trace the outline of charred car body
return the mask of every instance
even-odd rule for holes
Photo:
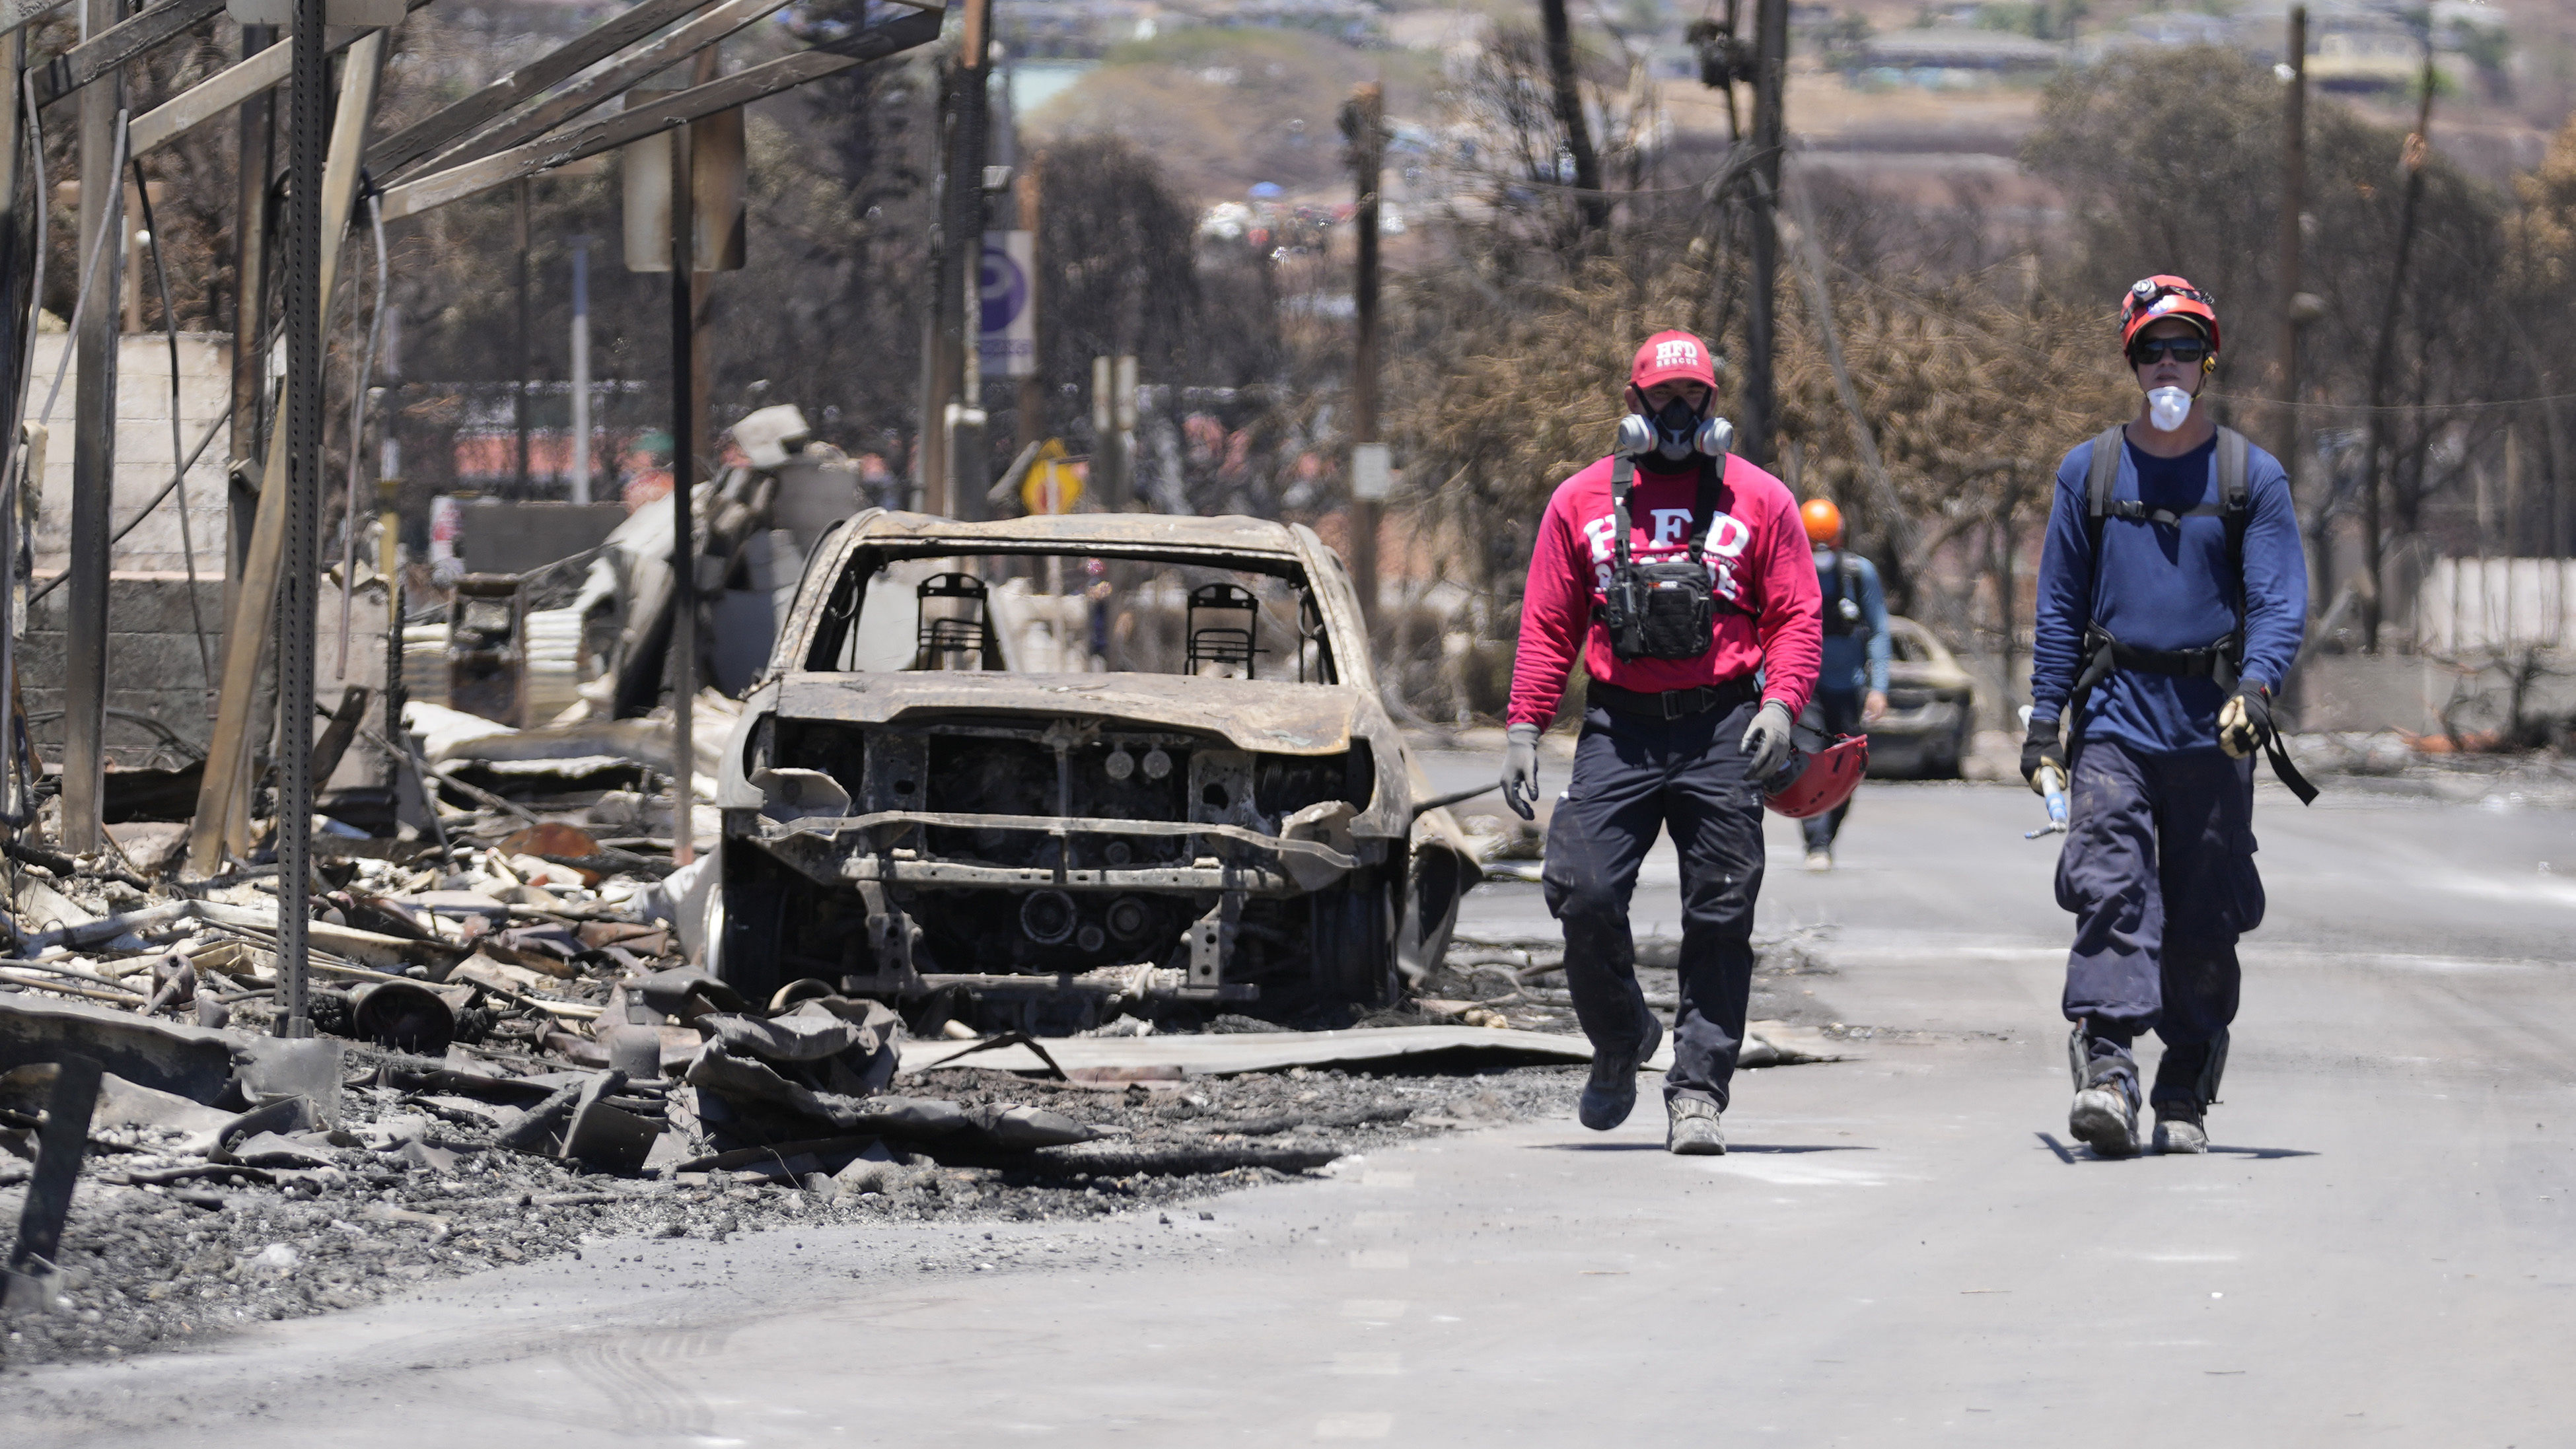
[[[1329,1003],[1378,1004],[1438,959],[1477,862],[1446,810],[1435,807],[1380,701],[1354,594],[1340,561],[1310,529],[1267,521],[1100,514],[975,523],[872,509],[839,526],[815,548],[767,672],[748,696],[718,784],[724,831],[716,971],[755,1000],[803,979],[907,1004],[943,991],[993,1025],[1088,1026],[1126,1002],[1244,1003],[1277,1017]]]

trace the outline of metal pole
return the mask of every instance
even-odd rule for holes
[[[984,493],[991,483],[982,423],[980,353],[983,235],[986,228],[986,196],[983,181],[988,146],[991,0],[969,0],[964,8],[956,93],[956,117],[952,143],[952,191],[954,328],[945,386],[958,409],[949,440],[949,514],[963,520],[981,519],[985,511]]]
[[[1356,249],[1352,443],[1362,447],[1379,442],[1379,393],[1380,191],[1383,163],[1383,95],[1381,85],[1370,81],[1354,88],[1346,129],[1354,172]],[[1373,626],[1377,623],[1380,566],[1378,547],[1382,507],[1378,498],[1355,496],[1351,514],[1351,562],[1354,584],[1364,619]],[[1550,9],[1551,16],[1562,18],[1562,5]]]
[[[1759,465],[1770,466],[1776,454],[1778,419],[1774,362],[1776,339],[1777,208],[1780,193],[1782,149],[1785,137],[1784,99],[1788,30],[1787,0],[1758,0],[1756,9],[1757,53],[1754,105],[1754,158],[1751,194],[1750,271],[1740,453]]]
[[[571,385],[572,476],[571,500],[577,504],[590,504],[592,480],[589,318],[588,313],[588,236],[572,237],[572,311],[570,345]]]
[[[932,515],[952,514],[946,409],[954,401],[953,364],[949,355],[956,338],[953,310],[962,299],[962,283],[956,269],[964,239],[955,235],[953,191],[961,183],[955,168],[958,76],[952,66],[942,70],[942,116],[952,133],[943,139],[938,194],[925,269],[930,288],[930,304],[925,310],[922,385],[914,474],[919,491],[918,509]]]
[[[322,465],[322,187],[331,116],[324,0],[295,0],[289,106],[289,217],[284,296],[288,349],[284,545],[278,578],[279,737],[276,830],[280,870],[279,941],[280,1008],[275,1031],[284,1038],[313,1035],[307,1008],[310,836],[314,783],[311,767],[316,593]]]
[[[82,90],[79,107],[81,183],[77,256],[101,273],[87,280],[90,305],[78,317],[72,493],[67,581],[64,742],[61,773],[62,844],[75,855],[98,851],[102,842],[103,753],[116,404],[116,351],[119,339],[118,278],[127,248],[98,245],[103,231],[121,232],[123,190],[115,151],[121,75],[104,75]],[[86,0],[83,38],[104,31],[123,18],[120,0]]]
[[[682,866],[693,861],[693,710],[697,601],[692,504],[694,436],[695,307],[693,298],[696,252],[689,126],[672,129],[671,280],[672,422],[673,591],[669,673],[672,684],[674,719],[674,817],[672,859]]]
[[[1019,381],[1017,403],[1018,419],[1017,442],[1020,447],[1043,440],[1047,433],[1044,364],[1044,337],[1038,330],[1043,320],[1039,311],[1043,253],[1041,222],[1043,153],[1026,158],[1014,182],[1019,227],[1030,234],[1032,264],[1027,279],[1028,301],[1034,341],[1031,373]]]

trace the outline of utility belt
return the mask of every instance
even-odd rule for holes
[[[2142,649],[2122,643],[2098,626],[2088,626],[2081,644],[2083,660],[2068,699],[2068,749],[2079,748],[2090,694],[2115,670],[2211,679],[2224,692],[2233,692],[2240,680],[2243,640],[2234,632],[2203,648],[2180,650]],[[2277,778],[2305,804],[2319,792],[2296,768],[2274,730],[2262,746]]]
[[[2180,650],[2142,649],[2122,643],[2098,626],[2088,626],[2081,645],[2084,662],[2074,683],[2071,699],[2080,716],[2083,701],[2114,669],[2212,679],[2222,691],[2232,691],[2240,680],[2242,637],[2232,633],[2204,648]]]
[[[1757,699],[1761,688],[1750,674],[1711,685],[1656,692],[1632,690],[1594,679],[1587,687],[1587,700],[1615,714],[1670,721],[1716,711],[1727,711]]]

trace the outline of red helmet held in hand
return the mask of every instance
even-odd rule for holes
[[[1839,738],[1820,751],[1798,750],[1782,773],[1766,785],[1765,804],[1770,809],[1791,818],[1804,819],[1825,813],[1846,802],[1856,790],[1867,769],[1868,743],[1865,734]]]

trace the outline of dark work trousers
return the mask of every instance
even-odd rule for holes
[[[2066,1018],[2084,1022],[2097,1042],[2125,1046],[2150,1028],[2167,1044],[2150,1101],[2203,1101],[2203,1072],[2238,1010],[2241,977],[2235,942],[2262,920],[2266,901],[2253,859],[2251,759],[2231,759],[2218,749],[2147,755],[2114,741],[2082,744],[2072,768],[2069,832],[2055,877],[2058,902],[2079,917],[2062,1000]]]
[[[1743,1038],[1753,960],[1750,935],[1764,867],[1763,796],[1748,775],[1739,745],[1757,703],[1666,721],[1588,708],[1567,787],[1551,816],[1542,875],[1546,904],[1564,925],[1566,979],[1579,1021],[1597,1051],[1628,1051],[1640,1044],[1645,1012],[1629,919],[1630,900],[1643,859],[1660,831],[1669,829],[1680,854],[1682,921],[1674,1064],[1667,1077],[1666,1097],[1693,1096],[1724,1107]]]
[[[1831,688],[1819,686],[1802,722],[1831,738],[1861,731],[1862,715],[1866,691],[1859,688]],[[1830,851],[1850,808],[1850,798],[1829,811],[1801,821],[1807,851]]]

